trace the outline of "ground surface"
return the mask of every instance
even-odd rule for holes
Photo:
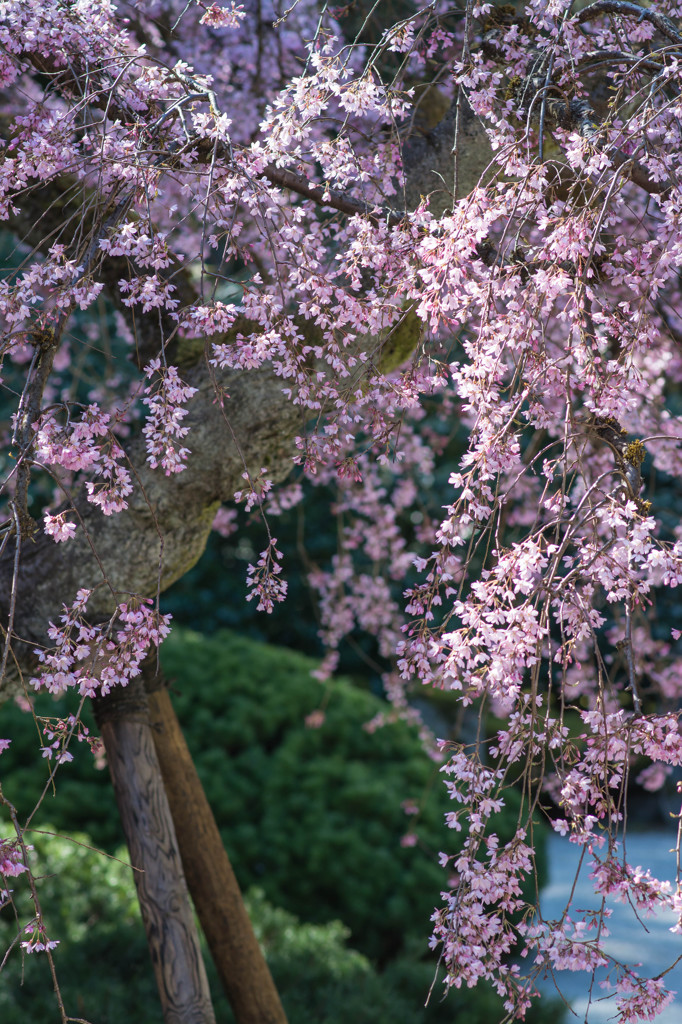
[[[620,903],[609,903],[613,908],[606,948],[608,953],[626,962],[641,962],[640,975],[651,977],[666,969],[682,952],[682,936],[669,932],[676,919],[672,913],[646,919],[639,923],[631,907]],[[575,1016],[569,1015],[568,1021],[591,1024],[605,1024],[616,1019],[617,1010],[614,998],[603,998],[605,994],[596,983],[589,998],[590,978],[584,973],[566,971],[555,975],[563,996],[572,1006]],[[545,919],[560,918],[573,881],[580,854],[579,848],[555,835],[550,838],[549,854],[550,878],[540,900]],[[676,827],[666,830],[659,828],[630,834],[627,845],[628,859],[631,865],[648,867],[657,878],[675,881],[675,855]],[[676,999],[656,1020],[656,1024],[679,1024],[682,1020],[682,961],[667,977],[667,987],[677,991]],[[576,891],[575,907],[593,909],[600,905],[592,891],[587,871],[583,869]],[[573,920],[579,919],[577,913],[572,913]]]

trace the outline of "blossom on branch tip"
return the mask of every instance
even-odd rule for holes
[[[150,410],[143,430],[148,454],[147,460],[152,468],[162,467],[167,476],[183,471],[190,449],[176,446],[176,441],[185,437],[190,429],[181,423],[189,411],[183,405],[197,393],[196,388],[185,385],[181,380],[175,367],[164,367],[157,357],[145,369],[146,377],[155,378],[145,389],[146,398],[142,400]]]
[[[45,528],[45,533],[53,537],[56,543],[68,540],[73,537],[76,531],[76,524],[65,519],[66,513],[61,513],[54,516],[45,511],[44,516]]]
[[[288,588],[287,582],[278,577],[283,568],[278,560],[282,558],[282,553],[276,549],[277,539],[273,537],[265,550],[261,552],[256,566],[249,564],[247,571],[247,601],[258,599],[257,610],[271,614],[275,603],[285,600]]]
[[[28,867],[23,860],[23,852],[19,843],[15,840],[8,840],[0,838],[0,875],[6,877],[16,877],[28,871]]]

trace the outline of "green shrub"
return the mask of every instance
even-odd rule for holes
[[[27,833],[27,839],[35,848],[33,863],[39,897],[45,916],[48,937],[61,942],[53,954],[65,1007],[70,1015],[92,1020],[94,1024],[128,1024],[132,1021],[161,1021],[160,1007],[129,864],[109,859],[91,848],[91,838],[81,833],[70,838]],[[21,1024],[36,1020],[57,1024],[60,1019],[47,959],[41,952],[25,955],[16,945],[0,975],[0,1019],[5,1024]],[[31,918],[33,911],[25,875],[13,880],[13,895],[22,923]],[[0,960],[18,932],[12,906],[7,905],[0,914]],[[116,854],[123,860],[127,857],[123,849]]]
[[[53,954],[66,1013],[100,1024],[161,1023],[161,1011],[131,875],[124,849],[117,851],[118,860],[111,860],[93,850],[85,834],[68,837],[37,835],[32,838],[39,896],[45,908],[48,935],[61,941]],[[361,1022],[389,1021],[388,1013],[396,1009],[388,992],[364,955],[346,947],[348,929],[337,921],[321,925],[302,924],[292,915],[271,906],[258,889],[247,895],[247,906],[258,937],[270,961],[291,1022],[345,1021],[344,1010],[350,998]],[[5,1024],[24,1024],[27,1020],[59,1021],[59,1015],[47,959],[41,954],[24,955],[15,947],[2,974],[0,988],[0,1019]],[[234,1020],[211,965],[209,969],[218,1021]],[[12,907],[0,913],[0,948],[4,951],[17,932]],[[14,900],[26,919],[33,913],[26,878],[16,880]]]
[[[163,665],[173,681],[173,700],[242,889],[257,884],[273,904],[316,924],[340,918],[351,929],[351,944],[382,964],[399,953],[403,943],[413,936],[425,949],[430,917],[446,879],[436,860],[440,848],[454,849],[459,837],[443,827],[443,814],[451,808],[437,768],[424,753],[414,731],[401,721],[370,734],[362,727],[387,705],[341,678],[323,686],[310,676],[315,663],[301,655],[222,633],[209,637],[177,629],[162,647]],[[60,767],[56,795],[47,794],[42,815],[53,820],[60,831],[84,829],[98,846],[111,850],[123,841],[107,772],[97,772],[85,748],[80,748],[73,763]],[[0,735],[14,737],[0,764],[8,796],[28,814],[45,783],[35,762],[36,730],[30,716],[0,707]],[[518,803],[511,791],[501,832],[514,834]],[[319,729],[306,728],[305,717],[322,706],[326,719]],[[41,699],[40,714],[65,714],[64,705]],[[409,799],[422,808],[417,819],[406,816],[400,804]],[[416,847],[401,847],[400,839],[412,828],[419,839]]]
[[[164,668],[174,682],[176,708],[241,886],[261,885],[270,902],[314,923],[339,918],[351,928],[351,943],[381,964],[398,953],[410,935],[427,944],[430,914],[447,879],[436,861],[440,849],[457,845],[460,837],[444,828],[443,816],[451,807],[438,767],[425,754],[413,728],[400,721],[369,733],[363,726],[387,705],[342,678],[323,685],[310,676],[316,664],[302,655],[221,632],[210,638],[192,632],[177,632],[164,644]],[[509,837],[515,832],[518,803],[512,791],[502,827]],[[319,729],[306,728],[306,716],[323,706],[326,719]],[[421,807],[417,819],[406,816],[401,804],[408,799]],[[419,839],[415,847],[401,847],[401,838],[412,829]]]
[[[53,955],[66,1014],[97,1024],[161,1024],[161,1010],[125,850],[116,851],[118,860],[111,860],[91,849],[89,837],[79,833],[70,837],[33,835],[34,865],[49,936],[61,940]],[[323,925],[305,924],[286,911],[272,906],[259,888],[246,893],[247,908],[277,986],[290,1024],[464,1024],[490,1024],[500,1018],[500,1001],[487,987],[451,992],[443,1003],[437,987],[428,1010],[422,1005],[433,978],[434,966],[420,961],[418,953],[404,955],[380,975],[362,954],[346,946],[349,930],[337,920]],[[5,1024],[25,1024],[29,1021],[57,1024],[60,1019],[47,960],[43,954],[22,955],[15,947],[0,975],[0,1020]],[[205,953],[217,1021],[233,1024],[234,1019],[210,959]],[[17,932],[11,907],[0,912],[0,949],[3,953]],[[25,877],[16,879],[13,897],[24,920],[33,914]],[[535,1010],[528,1017],[529,1024],[541,1018]]]

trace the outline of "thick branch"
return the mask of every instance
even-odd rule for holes
[[[280,186],[313,201],[320,206],[336,210],[349,215],[360,215],[369,217],[373,222],[396,224],[400,222],[400,217],[392,211],[381,210],[353,197],[349,194],[341,191],[311,184],[308,178],[301,174],[272,165],[265,168],[262,176],[273,184]]]
[[[71,541],[58,545],[43,533],[23,548],[17,583],[14,634],[27,644],[13,643],[13,653],[23,663],[36,644],[44,644],[46,624],[59,618],[62,601],[70,601],[80,587],[96,590],[87,609],[94,619],[107,618],[128,593],[137,593],[153,597],[185,574],[202,555],[217,506],[243,484],[244,467],[256,475],[264,465],[275,482],[284,478],[291,469],[291,445],[294,434],[302,429],[299,412],[282,393],[282,383],[269,369],[224,375],[218,382],[227,394],[223,410],[216,398],[214,379],[204,363],[184,374],[186,381],[199,390],[188,405],[189,413],[184,423],[191,428],[186,443],[192,452],[184,472],[170,476],[149,467],[142,438],[132,441],[128,455],[135,474],[135,486],[127,510],[107,518],[81,496],[75,501],[82,526]],[[0,564],[0,609],[6,623],[13,570],[13,549],[8,544]],[[17,685],[16,678],[0,682],[0,696],[6,697]]]
[[[407,209],[415,209],[423,195],[436,191],[439,197],[432,200],[433,208],[440,212],[452,206],[455,158],[457,162],[458,193],[466,194],[479,184],[481,177],[494,160],[483,125],[473,113],[464,97],[458,112],[456,103],[440,124],[427,136],[417,135],[411,137],[404,148],[403,159],[406,182],[405,196]],[[378,222],[398,223],[401,215],[390,209],[378,209],[348,193],[311,183],[306,176],[295,171],[270,165],[262,171],[262,178],[313,201],[318,205],[350,215],[362,215]],[[27,58],[41,74],[49,75],[55,88],[67,93],[79,94],[81,82],[93,78],[93,68],[80,68],[74,59],[67,69],[39,54],[26,54]],[[91,90],[88,103],[101,106],[109,119],[128,124],[136,123],[140,116],[118,97],[116,89],[111,87],[108,72],[98,72],[103,82],[97,91]],[[179,147],[171,129],[178,115],[172,112],[169,117],[154,109],[151,134],[157,136],[155,148],[168,150],[166,165],[171,166],[187,153]],[[218,159],[229,166],[233,164],[233,155],[226,145],[211,139],[194,140],[191,149],[200,163]],[[161,137],[161,124],[166,124],[165,138]]]
[[[190,892],[220,978],[239,1024],[286,1024],[286,1018],[269,970],[252,928],[235,876],[166,688],[155,672],[156,658],[147,661],[143,672],[147,689],[152,733],[173,820],[184,871]]]
[[[195,350],[182,369],[185,380],[199,390],[189,404],[187,445],[193,452],[183,473],[169,477],[149,468],[142,439],[133,440],[127,453],[135,475],[135,488],[125,512],[106,518],[82,496],[75,501],[82,527],[71,541],[58,545],[42,534],[23,548],[16,588],[15,634],[28,645],[24,652],[45,641],[45,624],[60,617],[62,600],[71,601],[81,586],[95,591],[89,609],[94,618],[107,618],[128,593],[154,596],[186,573],[203,551],[217,504],[232,495],[240,485],[245,468],[256,475],[264,465],[274,481],[283,479],[291,467],[292,437],[303,429],[299,411],[282,395],[281,383],[270,369],[225,375],[217,384],[230,396],[220,406],[211,372]],[[408,210],[418,205],[422,194],[437,191],[431,202],[435,212],[451,207],[454,193],[465,194],[494,172],[494,160],[484,128],[462,95],[431,134],[414,136],[404,145],[405,205]],[[348,214],[359,214],[398,222],[403,212],[371,210],[363,201],[314,185],[291,171],[267,168],[263,176],[269,181]],[[0,566],[0,611],[7,613],[13,573],[13,552],[8,544]],[[51,69],[42,61],[39,70],[52,74],[56,85],[66,90],[79,84],[79,68]],[[165,329],[155,314],[143,320],[150,351],[159,351]],[[122,276],[115,260],[103,260],[100,273],[108,284]],[[69,217],[85,205],[82,193],[69,207]],[[117,115],[116,96],[107,96],[108,116]],[[610,0],[601,0],[588,10],[604,12]],[[172,122],[161,115],[157,129]],[[0,693],[8,694],[10,686],[0,682]],[[199,144],[197,160],[208,158]],[[172,149],[168,154],[169,165],[175,159]]]

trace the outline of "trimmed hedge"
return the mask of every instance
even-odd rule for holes
[[[388,705],[343,678],[321,684],[310,675],[316,663],[301,655],[222,632],[209,637],[176,628],[161,650],[176,708],[242,888],[258,886],[263,916],[278,920],[293,942],[291,949],[280,939],[270,944],[273,972],[303,1000],[291,1021],[337,1020],[328,1008],[306,1017],[303,1005],[315,1006],[340,984],[335,958],[340,959],[345,994],[346,1020],[453,1021],[457,1008],[466,1009],[465,1024],[491,1019],[499,1011],[500,1001],[486,989],[454,994],[423,1011],[423,1001],[434,974],[435,960],[427,952],[430,914],[447,879],[437,863],[438,849],[454,850],[461,839],[444,828],[443,815],[451,807],[437,767],[424,752],[413,729],[399,721],[370,734],[363,726]],[[74,751],[76,759],[58,770],[56,795],[48,793],[36,823],[49,818],[60,833],[83,829],[95,845],[112,851],[123,842],[107,771],[97,771],[84,745]],[[84,919],[103,922],[101,931],[82,931],[88,954],[117,964],[132,983],[147,956],[141,929],[133,942],[127,910],[119,925],[115,907],[111,929],[100,896],[99,875],[83,872],[82,895],[67,902],[57,931],[71,933],[68,918],[79,899],[96,903]],[[32,718],[13,706],[0,706],[0,735],[14,738],[0,762],[5,792],[24,815],[31,811],[45,783],[36,760],[37,732]],[[128,1003],[123,990],[128,983],[118,975],[102,989],[96,1024]],[[519,798],[510,790],[501,833],[514,834]],[[66,715],[66,703],[43,696],[35,703],[38,715]],[[306,717],[322,709],[325,718],[318,729],[306,726]],[[401,838],[410,830],[419,838],[415,846],[401,846]],[[406,816],[403,801],[419,804],[419,816]],[[361,1004],[373,1002],[375,1016],[361,1016]],[[77,983],[79,971],[69,965],[67,974]],[[388,1009],[398,992],[402,1007]],[[292,924],[291,914],[310,923]],[[329,952],[313,957],[312,946]],[[345,937],[358,952],[344,948]],[[371,962],[386,970],[378,976]]]
[[[33,835],[34,864],[50,937],[61,940],[53,955],[66,1014],[98,1024],[162,1024],[161,1011],[125,849],[115,851],[119,860],[109,860],[91,848],[86,834],[75,834],[70,837]],[[484,985],[472,990],[452,991],[443,1003],[436,985],[430,1006],[423,1005],[435,969],[415,956],[402,956],[380,975],[365,956],[347,946],[348,929],[337,920],[323,925],[305,924],[284,910],[272,906],[258,888],[246,893],[247,908],[277,985],[290,1024],[455,1024],[490,1024],[500,1018],[500,1000]],[[22,955],[15,947],[0,976],[0,1020],[5,1024],[25,1024],[39,1019],[44,1024],[58,1024],[60,1018],[47,960],[43,954]],[[204,951],[217,1019],[222,1024],[234,1024],[233,1014],[220,988],[214,967]],[[11,907],[0,912],[0,950],[4,951],[17,933]],[[32,913],[29,891],[24,878],[15,879],[14,898],[26,918]],[[540,1011],[533,1009],[527,1018],[528,1024],[540,1022]],[[543,1008],[544,1016],[551,1008],[557,1021],[561,1014],[558,1004]]]
[[[450,838],[442,825],[449,802],[436,767],[425,754],[413,730],[400,721],[369,734],[363,726],[387,705],[342,678],[323,685],[310,676],[314,662],[288,650],[258,645],[225,632],[209,638],[186,632],[168,639],[164,652],[164,668],[176,681],[175,705],[241,885],[260,885],[270,901],[310,921],[321,922],[340,917],[351,929],[353,946],[381,962],[398,952],[406,935],[418,933],[427,941],[429,917],[445,880],[436,860],[440,846]],[[420,803],[421,811],[415,829],[420,841],[416,847],[404,848],[399,843],[413,824],[400,805],[407,799]],[[305,718],[323,705],[325,718],[320,728],[306,728]],[[200,708],[196,707],[196,692],[201,692]]]
[[[310,675],[316,663],[302,655],[221,632],[210,637],[176,629],[162,647],[163,665],[172,682],[172,698],[242,889],[258,884],[272,903],[316,924],[339,918],[351,928],[353,946],[382,963],[398,953],[409,935],[427,942],[430,915],[446,879],[436,859],[442,845],[459,843],[458,835],[443,828],[443,815],[450,806],[437,766],[425,754],[413,729],[399,721],[369,734],[363,726],[388,705],[343,678],[322,685]],[[110,852],[124,841],[107,771],[97,771],[84,744],[74,749],[75,761],[58,769],[56,792],[47,794],[41,813],[65,833],[79,828],[91,836],[96,845]],[[4,705],[0,709],[0,735],[14,737],[0,764],[8,796],[24,815],[30,812],[43,789],[48,766],[36,765],[37,731],[30,716]],[[66,702],[43,697],[35,705],[39,715],[66,715]],[[326,719],[320,728],[306,728],[306,716],[322,707]],[[422,808],[417,818],[407,816],[401,806],[408,799]],[[406,832],[415,831],[419,844],[409,848],[399,845]],[[510,805],[506,830],[513,835],[517,807]]]

